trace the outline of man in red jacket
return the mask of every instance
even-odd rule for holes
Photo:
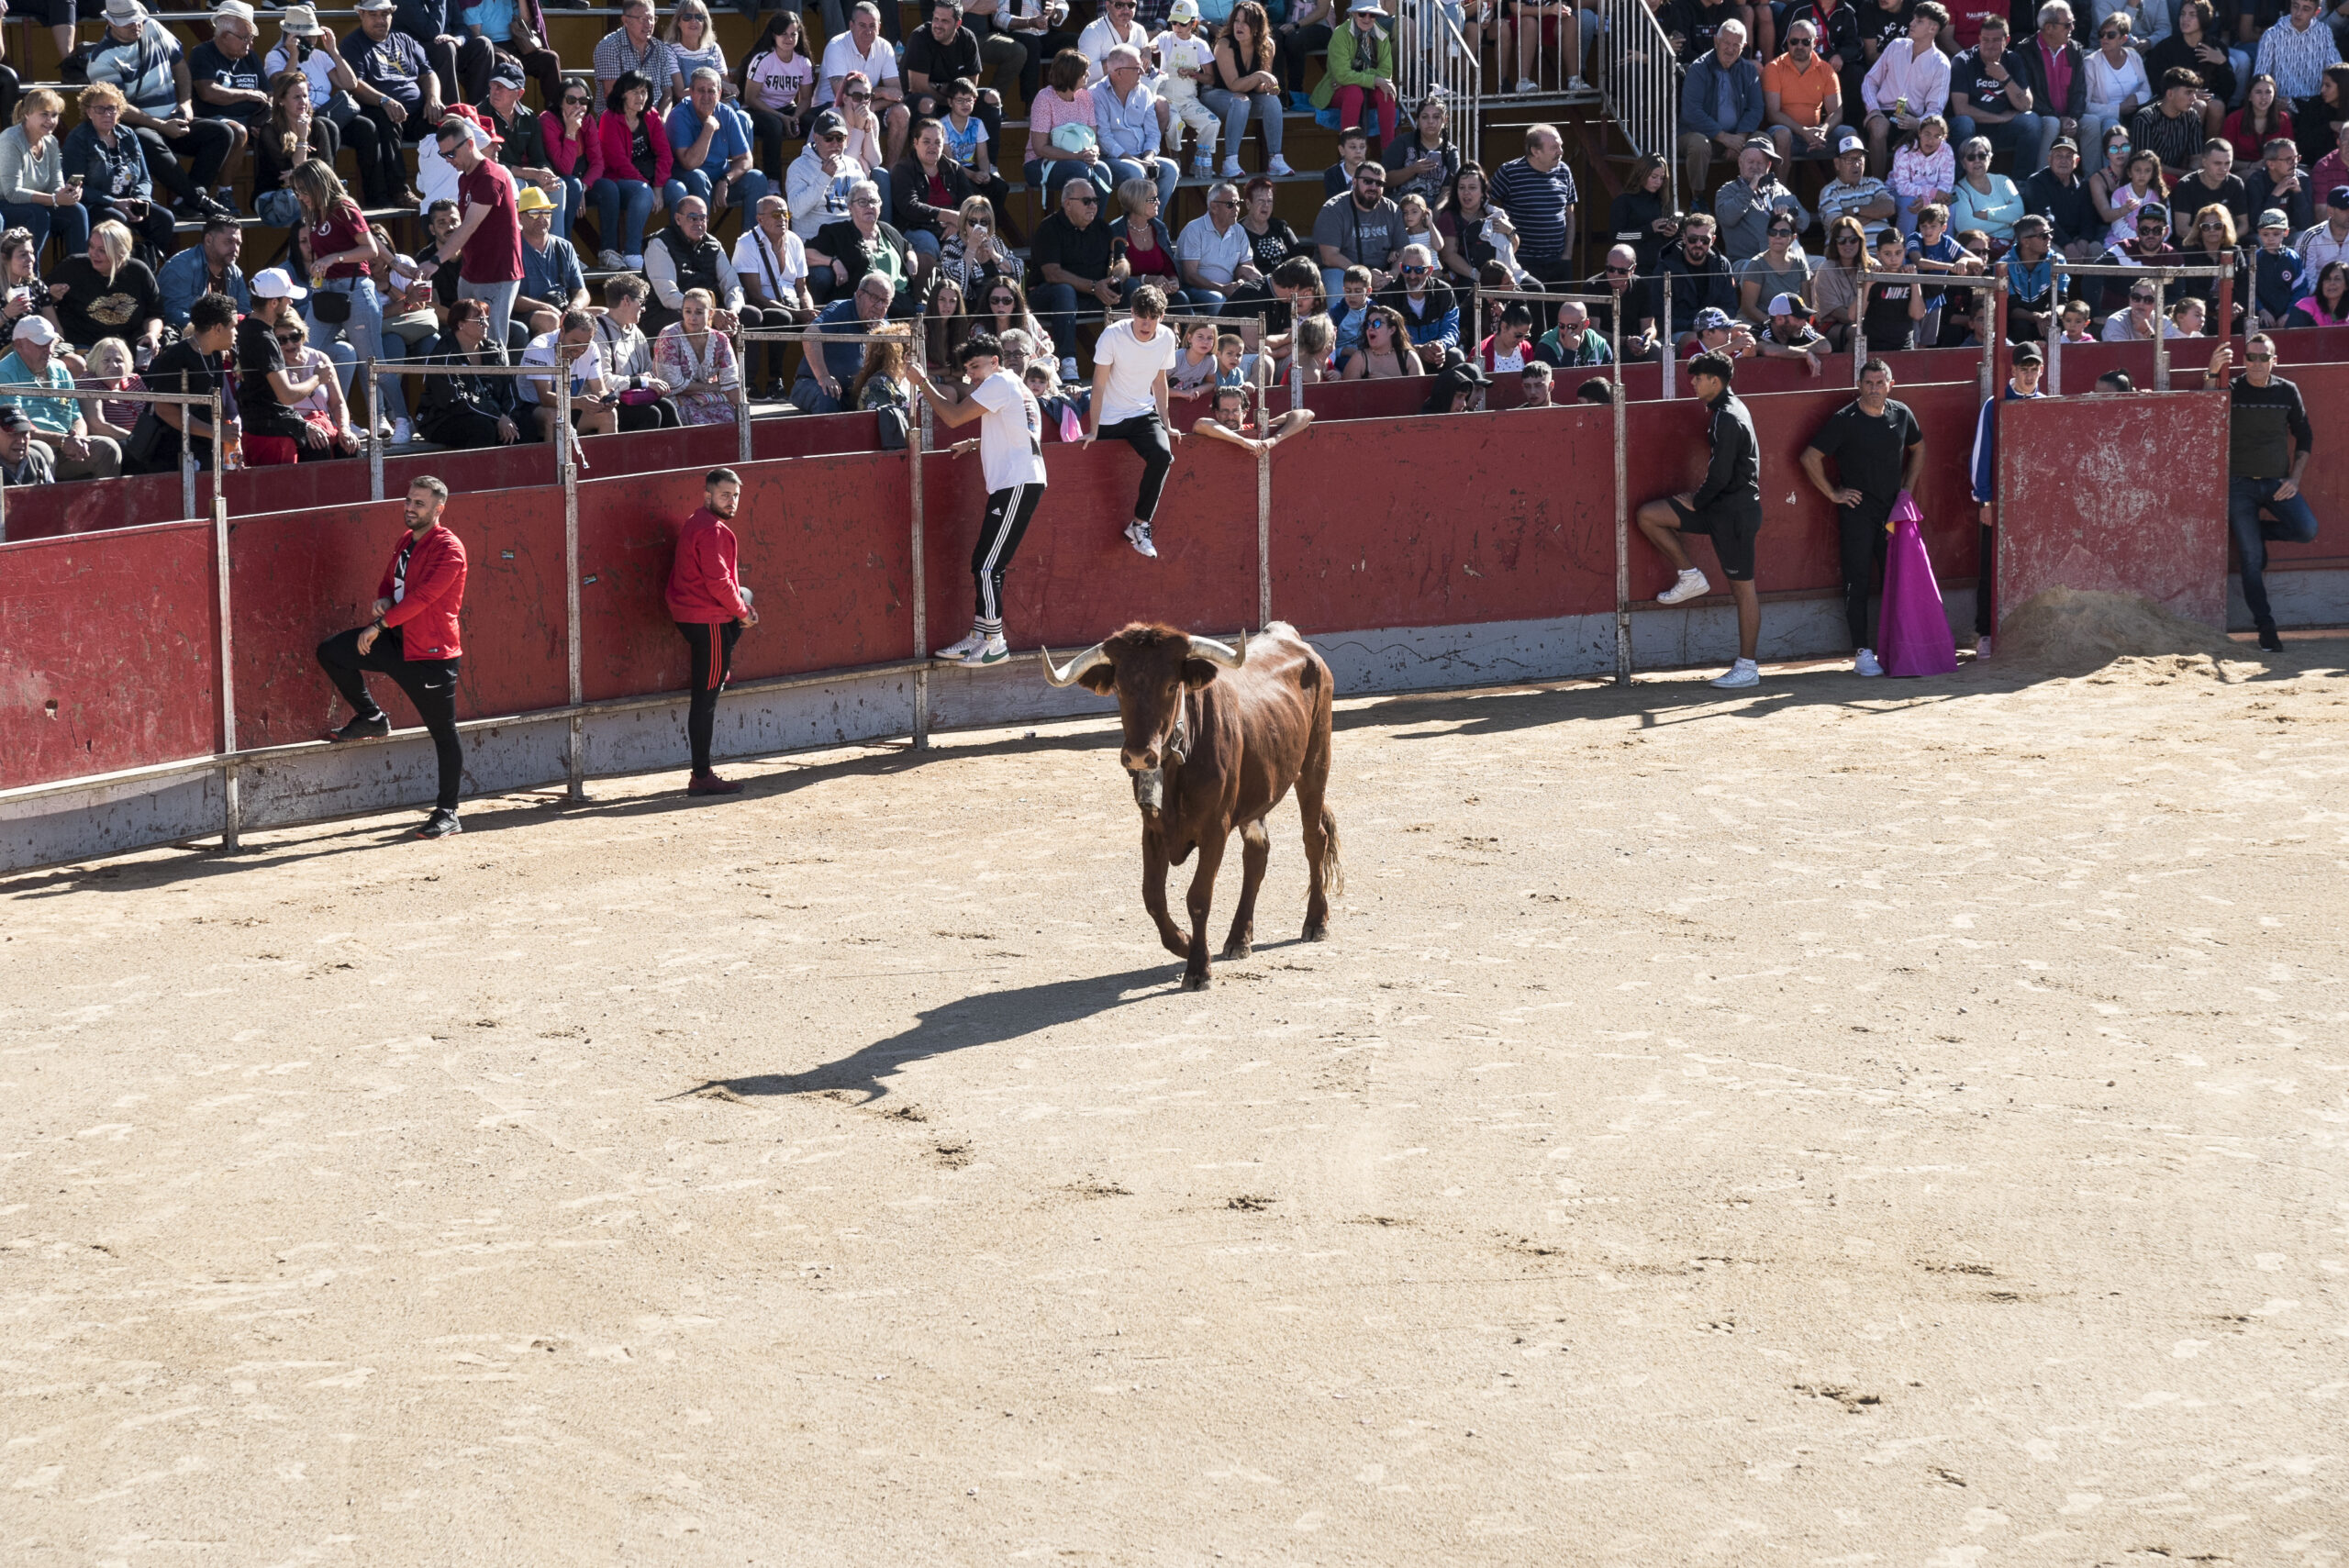
[[[688,646],[692,673],[688,728],[693,770],[686,792],[693,795],[731,795],[742,790],[740,782],[721,780],[712,770],[711,753],[716,702],[730,673],[731,655],[742,629],[759,621],[749,592],[740,585],[737,570],[737,538],[727,523],[737,513],[741,485],[732,470],[719,467],[705,476],[705,503],[680,528],[666,597],[671,614]]]
[[[345,742],[384,737],[391,723],[368,692],[366,671],[389,674],[414,705],[436,745],[440,783],[436,806],[416,836],[434,840],[462,831],[456,813],[463,762],[453,711],[461,654],[459,622],[467,568],[466,553],[459,539],[440,521],[450,493],[441,480],[427,477],[412,482],[404,505],[407,530],[396,544],[379,587],[371,624],[328,639],[317,647],[317,659],[356,715],[348,724],[325,735],[329,741]]]

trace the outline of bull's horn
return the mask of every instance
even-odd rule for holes
[[[1054,687],[1065,687],[1075,684],[1083,674],[1097,665],[1109,662],[1105,651],[1106,643],[1097,643],[1074,658],[1064,668],[1055,669],[1048,649],[1041,649],[1041,652],[1048,682]]]
[[[1216,639],[1195,635],[1189,639],[1191,653],[1224,669],[1239,669],[1244,665],[1249,639],[1243,630],[1239,636],[1237,649]]]

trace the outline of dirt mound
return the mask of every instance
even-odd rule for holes
[[[2118,659],[2193,655],[2240,657],[2243,651],[2218,630],[2179,616],[2147,599],[2132,595],[2057,587],[2042,592],[2010,612],[2000,624],[1996,649],[1997,661],[2073,673],[2099,668]]]

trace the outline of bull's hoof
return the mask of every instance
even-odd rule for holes
[[[1328,940],[1329,929],[1326,923],[1309,923],[1305,926],[1302,935],[1305,940],[1318,942]]]
[[[1248,959],[1252,951],[1252,941],[1244,940],[1235,940],[1227,943],[1219,956],[1225,962]]]
[[[1211,985],[1211,975],[1206,973],[1195,973],[1186,972],[1182,978],[1182,989],[1187,992],[1208,990]]]

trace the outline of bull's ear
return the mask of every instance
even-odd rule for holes
[[[1094,666],[1078,676],[1078,684],[1097,695],[1109,695],[1114,693],[1116,683],[1116,672],[1114,664],[1104,662]]]
[[[1199,659],[1189,659],[1185,662],[1183,668],[1183,680],[1186,688],[1196,691],[1208,687],[1217,677],[1219,668],[1210,662]]]

